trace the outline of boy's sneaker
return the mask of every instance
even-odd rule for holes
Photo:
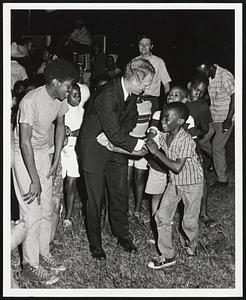
[[[46,270],[41,266],[35,267],[32,266],[28,263],[27,263],[23,265],[23,268],[22,273],[23,277],[29,280],[33,280],[44,283],[47,285],[51,285],[56,283],[59,279],[59,277]]]
[[[186,247],[185,247],[187,255],[190,256],[196,256],[196,248],[193,248],[188,246]]]
[[[171,258],[168,258],[162,259],[159,257],[160,258],[155,258],[150,262],[149,262],[148,266],[149,268],[158,270],[159,269],[171,266],[175,264],[176,264],[176,262],[175,257]]]
[[[66,266],[56,260],[52,255],[44,256],[45,255],[40,255],[40,264],[41,264],[46,268],[57,273],[66,271]]]

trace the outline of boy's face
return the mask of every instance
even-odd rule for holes
[[[143,38],[139,43],[139,51],[141,55],[146,55],[147,53],[147,55],[151,53],[151,50],[153,46],[152,45],[151,40],[147,38]]]
[[[163,132],[171,132],[175,130],[178,127],[182,125],[181,121],[182,121],[178,115],[175,109],[168,109],[164,110],[161,121],[162,125],[162,128]]]
[[[183,92],[180,88],[176,87],[173,87],[170,91],[167,96],[167,104],[174,102],[182,102],[182,101],[184,98]]]
[[[199,82],[201,83],[195,83],[191,86],[189,90],[190,100],[193,102],[195,102],[202,98],[202,97],[204,94],[207,88],[206,84],[203,82]]]
[[[71,88],[73,82],[72,78],[71,80],[66,80],[63,82],[57,81],[57,85],[55,87],[56,98],[61,101],[62,101],[67,97],[68,93],[68,92]]]
[[[81,101],[81,94],[79,89],[75,88],[73,88],[69,93],[68,98],[68,103],[72,106],[74,106],[72,107],[78,106]]]

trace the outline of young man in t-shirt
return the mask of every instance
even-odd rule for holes
[[[45,81],[45,85],[29,92],[22,100],[19,105],[19,109],[17,115],[17,125],[14,134],[14,164],[13,169],[15,189],[19,204],[20,212],[20,216],[25,220],[28,230],[26,238],[22,245],[23,249],[23,276],[30,280],[34,280],[48,284],[52,284],[59,281],[58,272],[67,270],[65,266],[58,262],[51,256],[49,246],[51,236],[55,206],[52,199],[52,179],[51,175],[56,172],[62,146],[64,139],[64,116],[68,109],[67,101],[63,101],[66,97],[68,91],[73,83],[78,77],[78,73],[75,67],[68,61],[62,59],[58,59],[51,62],[44,71]],[[52,125],[56,119],[55,147],[55,151],[52,164],[49,157],[49,131]]]

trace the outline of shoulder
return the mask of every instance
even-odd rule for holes
[[[165,63],[163,59],[157,56],[152,54],[151,58],[149,59],[152,61],[159,64],[164,64],[165,66]]]
[[[230,71],[224,68],[219,66],[218,64],[217,66],[218,76],[221,76],[223,81],[223,79],[226,80],[231,79],[229,80],[234,80],[234,77]]]

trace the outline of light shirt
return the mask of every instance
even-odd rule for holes
[[[235,91],[235,84],[233,75],[227,70],[217,65],[216,64],[217,69],[216,70],[215,76],[213,79],[209,78],[209,83],[208,90],[211,102],[210,110],[212,116],[213,122],[223,122],[226,118],[229,110],[229,106],[231,101],[231,96]]]
[[[17,123],[14,134],[15,144],[15,149],[19,151],[19,134],[20,136],[19,127],[19,123],[26,123],[32,127],[32,132],[31,143],[34,151],[48,151],[49,145],[49,133],[51,129],[52,123],[56,118],[64,115],[68,110],[68,105],[66,100],[62,101],[56,99],[52,99],[48,94],[45,85],[31,91],[21,100],[18,111],[17,116]]]
[[[18,62],[13,60],[12,62],[11,60],[11,90],[13,89],[15,82],[20,81],[22,81],[28,78],[25,68],[18,63]]]
[[[147,95],[158,97],[160,96],[160,89],[161,83],[162,81],[163,85],[171,81],[171,79],[166,68],[166,65],[164,61],[160,58],[152,54],[148,57],[147,57],[143,59],[147,59],[153,66],[155,70],[155,74],[152,82],[150,86],[145,90],[144,94]],[[140,56],[138,57],[143,57],[141,56]]]
[[[166,141],[168,133],[159,132],[159,142],[160,146],[164,151],[167,157],[172,160],[176,161],[176,159],[181,158],[186,158],[185,163],[181,171],[177,175],[170,170],[169,172],[170,176],[170,182],[175,185],[188,185],[195,184],[203,182],[203,170],[196,151],[196,144],[189,133],[188,133],[181,127],[174,139],[168,148]]]

